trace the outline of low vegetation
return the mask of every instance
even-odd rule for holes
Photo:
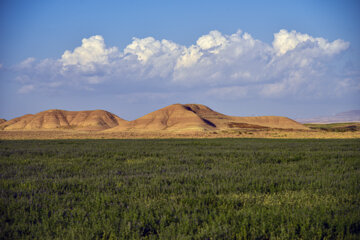
[[[360,139],[332,140],[211,139],[165,139],[161,140],[56,140],[0,141],[0,239],[211,239],[360,239]]]
[[[338,123],[320,124],[303,124],[306,126],[310,128],[311,129],[320,130],[330,132],[353,132],[360,131],[360,123],[356,122],[351,122],[353,123]]]

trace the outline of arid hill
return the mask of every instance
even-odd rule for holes
[[[174,104],[158,110],[157,110],[146,115],[133,121],[128,122],[108,130],[109,131],[127,131],[131,130],[144,131],[157,131],[161,130],[180,131],[195,131],[207,129],[215,129],[215,126],[204,119],[190,109],[186,105],[178,104]]]
[[[160,131],[181,133],[182,132],[195,132],[224,130],[235,129],[268,129],[268,128],[305,130],[309,128],[297,122],[285,117],[273,116],[249,117],[238,117],[225,115],[217,112],[204,105],[198,104],[174,104],[150,113],[142,117],[132,121],[127,121],[109,112],[103,110],[85,111],[50,110],[41,112],[34,115],[30,114],[7,121],[0,124],[0,130],[98,130],[96,131],[106,130],[106,132],[156,132]]]
[[[0,129],[3,130],[8,130],[15,129],[17,130],[24,129],[24,128],[31,120],[34,116],[33,114],[28,114],[26,115],[12,119],[1,124],[0,125]]]
[[[35,130],[64,129],[87,130],[103,130],[114,127],[127,122],[126,120],[122,119],[115,115],[109,112],[103,110],[85,111],[70,111],[60,110],[54,109],[56,110],[49,110],[38,113],[34,115],[30,114],[19,117],[0,124],[0,129],[5,130]]]
[[[140,118],[107,130],[112,132],[121,131],[157,131],[161,130],[174,131],[192,131],[215,130],[222,130],[234,128],[268,128],[291,129],[308,129],[308,128],[288,118],[275,116],[251,117],[234,117],[225,115],[212,110],[206,106],[199,104],[174,104],[148,114]]]
[[[268,128],[291,129],[308,129],[307,127],[297,122],[286,117],[276,116],[269,116],[247,117],[238,117],[225,115],[217,112],[213,110],[206,106],[199,104],[185,104],[186,107],[190,108],[190,110],[194,112],[202,118],[207,120],[211,122],[215,125],[217,129],[240,128],[262,128],[266,127]]]
[[[286,117],[276,116],[259,116],[255,117],[232,117],[232,119],[236,122],[238,122],[256,125],[272,128],[287,129],[297,129],[308,130],[309,128],[291,119]]]
[[[0,124],[4,123],[5,121],[6,123],[6,120],[1,118],[0,119]]]

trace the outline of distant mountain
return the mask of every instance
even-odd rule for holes
[[[360,122],[360,110],[351,110],[353,111],[349,111],[338,113],[332,116],[328,116],[318,117],[307,119],[297,119],[299,122],[304,123],[332,123],[351,122]]]
[[[335,115],[336,117],[343,118],[355,118],[359,120],[360,118],[360,110],[351,110],[353,111],[348,111],[339,113]]]

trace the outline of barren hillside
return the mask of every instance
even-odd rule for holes
[[[215,126],[203,119],[197,114],[184,105],[180,104],[174,104],[155,111],[135,120],[108,130],[109,131],[137,130],[144,131],[158,131],[160,130],[177,131],[181,130],[186,131],[194,131],[208,129],[214,129]]]
[[[272,116],[252,117],[234,117],[225,115],[217,112],[204,105],[198,104],[174,104],[148,114],[140,118],[118,126],[114,128],[108,129],[108,131],[157,131],[161,130],[174,131],[192,131],[215,130],[223,130],[231,128],[268,128],[291,129],[309,129],[296,121],[295,121],[285,117]]]
[[[297,122],[286,117],[274,116],[247,117],[235,117],[222,114],[215,111],[206,106],[199,104],[185,104],[184,106],[188,107],[192,111],[202,118],[213,123],[217,129],[240,128],[260,128],[266,127],[270,128],[291,129],[309,129],[301,124]]]
[[[93,130],[102,130],[114,127],[126,122],[128,122],[111,113],[103,110],[85,111],[70,111],[60,110],[54,109],[56,110],[50,110],[44,111],[34,115],[30,114],[10,120],[4,123],[0,124],[0,128],[4,130],[32,130],[55,129],[70,129]]]
[[[26,115],[6,121],[0,124],[0,129],[5,130],[95,130],[99,131],[104,130],[108,132],[155,132],[159,131],[172,132],[190,132],[213,131],[233,129],[265,129],[269,128],[284,129],[307,130],[307,127],[295,121],[285,117],[273,116],[249,117],[238,117],[225,115],[215,111],[204,105],[198,104],[173,104],[145,115],[133,121],[127,121],[109,112],[103,110],[83,111],[47,110],[34,115],[30,114]]]

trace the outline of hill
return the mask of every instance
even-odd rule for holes
[[[1,124],[7,121],[7,120],[0,118],[0,124]]]
[[[202,118],[197,114],[189,109],[186,105],[178,104],[174,104],[155,111],[135,120],[108,130],[109,131],[127,131],[131,130],[150,131],[157,131],[161,130],[176,131],[181,130],[186,131],[188,130],[193,131],[208,129],[213,129],[216,127],[207,121],[207,120]]]
[[[295,121],[285,117],[272,116],[254,117],[238,117],[228,116],[217,112],[204,105],[198,104],[174,104],[150,113],[140,118],[107,130],[112,132],[121,131],[157,131],[161,130],[174,131],[193,131],[216,130],[223,130],[231,128],[268,128],[291,129],[309,129],[303,125]]]
[[[255,117],[233,117],[231,118],[235,120],[233,121],[244,123],[261,126],[270,128],[289,129],[300,129],[305,130],[309,129],[305,126],[291,119],[286,117],[276,116],[259,116]]]
[[[107,132],[156,132],[160,131],[171,132],[191,132],[212,131],[234,129],[264,129],[268,128],[283,129],[301,129],[305,130],[309,128],[295,121],[285,117],[273,116],[249,117],[241,117],[229,116],[215,111],[204,105],[198,104],[173,104],[145,115],[133,121],[127,121],[109,112],[103,110],[85,111],[70,111],[54,109],[41,112],[34,115],[30,114],[7,121],[0,124],[0,130],[60,130],[64,129],[79,130],[107,130]]]
[[[309,129],[301,124],[293,120],[286,117],[276,116],[269,116],[247,117],[238,117],[225,115],[217,112],[213,110],[206,106],[199,104],[186,104],[184,105],[197,114],[202,118],[207,120],[213,123],[218,129],[237,128],[269,128],[292,129]]]
[[[127,121],[109,112],[103,110],[85,111],[72,111],[60,110],[55,109],[41,112],[34,115],[30,114],[19,117],[0,124],[0,129],[5,130],[33,130],[66,129],[93,130],[103,130],[117,126]]]

